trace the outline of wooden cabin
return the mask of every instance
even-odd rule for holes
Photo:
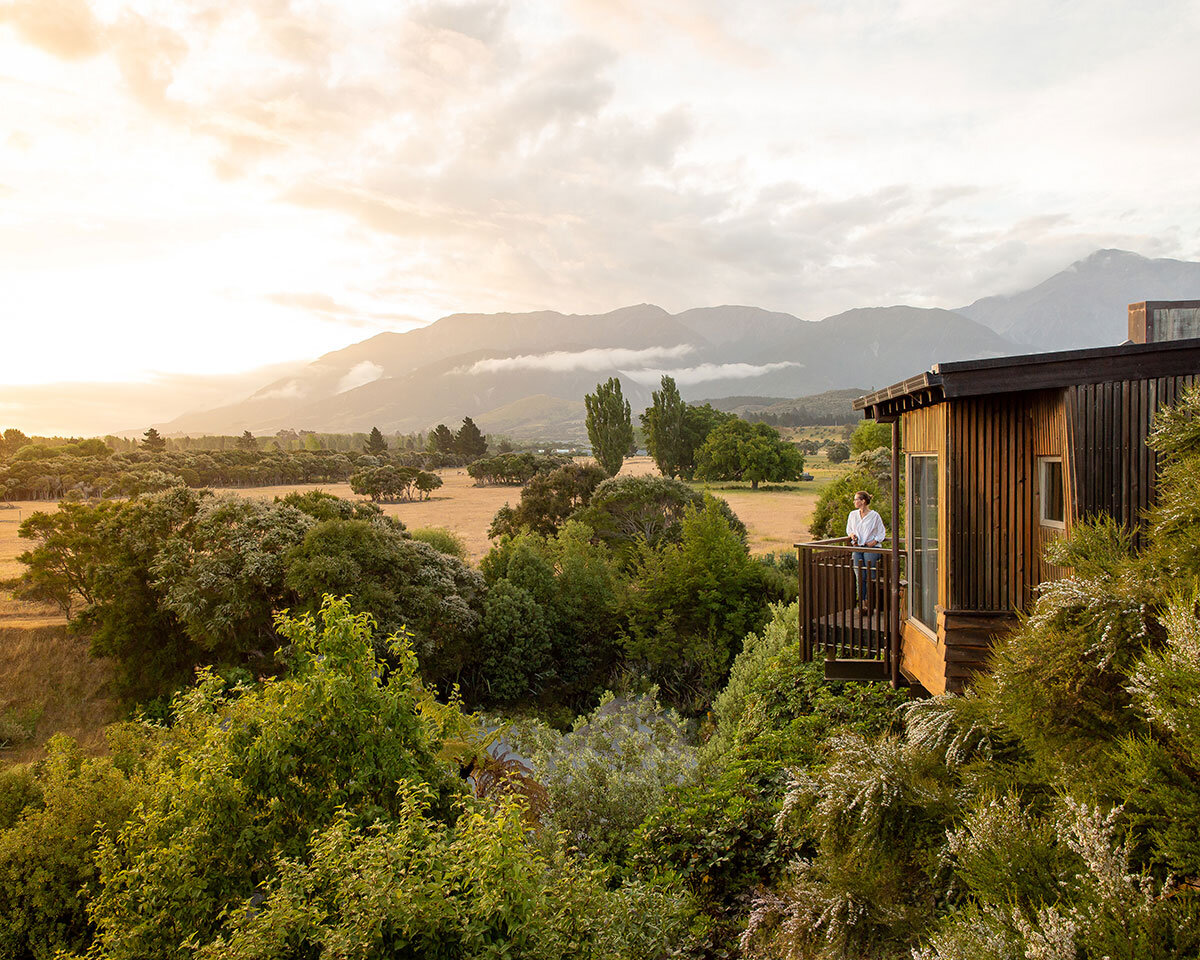
[[[1042,558],[1048,540],[1066,535],[1076,521],[1102,512],[1135,526],[1155,497],[1156,456],[1145,444],[1155,412],[1200,379],[1200,301],[1132,303],[1129,310],[1130,342],[1119,346],[946,363],[854,401],[864,417],[893,424],[892,476],[904,478],[903,534],[874,551],[880,557],[864,579],[861,551],[840,539],[800,545],[800,635],[807,656],[823,654],[830,678],[908,681],[933,694],[958,690],[985,665],[992,637],[1015,626],[1017,612],[1031,610],[1037,584],[1067,574]]]

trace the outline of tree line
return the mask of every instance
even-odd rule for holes
[[[764,423],[751,423],[732,414],[724,413],[707,404],[697,406],[684,403],[673,378],[663,374],[659,390],[652,391],[652,404],[639,416],[648,452],[664,477],[724,481],[749,481],[753,490],[762,482],[780,482],[797,479],[803,470],[804,458],[797,446],[782,439],[778,432]],[[615,476],[629,452],[634,438],[630,405],[623,397],[619,379],[611,378],[585,397],[587,431],[597,461],[609,476]]]

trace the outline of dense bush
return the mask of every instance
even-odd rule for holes
[[[684,724],[673,712],[660,706],[652,693],[629,699],[606,695],[589,715],[579,717],[570,732],[561,733],[542,723],[517,726],[511,736],[515,749],[528,758],[535,776],[547,791],[547,809],[542,822],[553,831],[564,833],[566,842],[584,854],[618,866],[626,866],[629,848],[639,825],[665,798],[669,788],[682,782],[695,765],[696,750],[688,741]]]
[[[409,533],[413,539],[428,544],[440,552],[462,561],[467,561],[468,549],[463,538],[453,531],[444,527],[427,527],[414,529]]]
[[[566,855],[515,792],[501,790],[488,799],[474,798],[460,768],[465,757],[481,758],[483,731],[454,704],[438,703],[417,678],[417,663],[404,639],[394,639],[386,681],[366,615],[353,615],[345,601],[328,600],[317,617],[280,618],[279,629],[292,648],[292,676],[233,688],[207,670],[174,701],[171,727],[142,723],[114,729],[112,759],[84,759],[67,741],[52,742],[49,758],[30,775],[0,777],[0,950],[12,957],[86,956],[99,960],[200,957],[395,956],[443,957],[492,956],[666,958],[696,925],[691,899],[671,877],[623,880],[592,860]]]
[[[490,587],[485,607],[481,646],[485,652],[482,679],[489,697],[499,702],[548,693],[555,702],[578,708],[590,700],[610,681],[620,650],[617,640],[621,586],[618,571],[605,545],[593,543],[592,532],[586,525],[571,520],[552,539],[529,533],[503,538],[483,560],[480,568]]]
[[[524,529],[547,536],[552,536],[568,518],[588,504],[594,491],[608,476],[595,464],[568,463],[549,472],[536,473],[522,493],[518,506],[514,508],[507,504],[498,511],[487,534],[493,539],[506,535],[516,535]]]
[[[51,456],[11,460],[0,466],[0,497],[12,499],[53,500],[72,496],[83,498],[131,496],[183,483],[190,487],[250,487],[288,484],[346,482],[358,464],[376,466],[376,459],[356,452],[343,454],[330,451],[266,451],[237,449],[182,452],[136,450],[112,454],[101,441],[85,441],[49,450]]]
[[[689,712],[703,707],[719,689],[744,636],[766,622],[768,596],[764,593],[761,566],[750,559],[744,540],[728,521],[725,509],[713,497],[705,497],[703,508],[688,507],[680,520],[680,541],[655,550],[639,538],[625,597],[625,647],[630,660],[663,689],[667,701]]]
[[[480,485],[496,484],[501,485],[524,485],[539,473],[548,473],[572,462],[570,456],[558,455],[540,455],[529,452],[503,454],[493,457],[476,460],[467,467],[468,474]]]
[[[373,502],[393,502],[408,500],[428,499],[433,491],[444,484],[440,476],[414,467],[384,464],[377,466],[369,466],[351,475],[349,482],[353,492],[360,495],[368,495]]]
[[[448,688],[477,658],[475,643],[483,585],[481,577],[458,559],[417,540],[411,539],[389,525],[360,520],[330,520],[314,525],[285,557],[287,587],[293,592],[297,608],[315,613],[324,595],[353,596],[354,610],[369,613],[385,634],[407,629],[428,681]]]
[[[575,514],[576,518],[588,524],[598,537],[616,549],[630,552],[639,541],[652,548],[681,541],[683,519],[688,509],[705,509],[705,496],[681,481],[664,477],[646,476],[622,476],[608,479],[596,487],[587,506]],[[715,498],[716,508],[744,542],[746,535],[745,527],[723,499]]]
[[[85,950],[94,931],[86,910],[99,885],[95,854],[102,839],[112,841],[145,793],[142,786],[130,780],[109,758],[85,758],[71,740],[60,736],[49,741],[47,758],[38,765],[37,773],[0,773],[0,802],[8,809],[0,810],[0,955],[15,958],[50,958],[62,951]]]

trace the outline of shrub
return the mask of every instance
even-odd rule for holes
[[[845,537],[847,516],[854,507],[853,494],[860,490],[865,490],[872,495],[871,508],[879,512],[890,537],[896,533],[892,528],[892,514],[890,502],[890,491],[874,477],[864,471],[856,470],[833,481],[822,492],[815,506],[809,529],[815,540]]]
[[[635,566],[625,598],[626,652],[666,693],[669,701],[690,712],[704,707],[719,688],[743,637],[763,624],[767,611],[759,565],[751,561],[742,538],[731,526],[716,499],[705,496],[703,510],[691,506],[681,519],[681,541],[654,551],[644,540],[638,543]]]
[[[294,676],[253,689],[225,692],[219,679],[207,672],[175,702],[176,724],[164,737],[149,783],[150,795],[118,837],[102,842],[98,860],[102,881],[93,901],[92,917],[97,927],[97,954],[108,958],[183,957],[220,937],[238,909],[254,902],[261,885],[281,876],[285,861],[306,857],[313,836],[341,819],[363,829],[378,819],[402,819],[418,790],[428,819],[445,821],[454,815],[451,799],[462,787],[437,757],[441,736],[425,705],[430,699],[416,678],[416,661],[399,638],[393,652],[396,664],[385,687],[373,654],[368,617],[351,615],[345,601],[324,604],[319,618],[279,619],[279,629],[295,650]]]
[[[597,536],[615,549],[629,551],[639,539],[652,549],[670,543],[678,543],[682,534],[682,521],[688,509],[705,509],[705,496],[681,481],[664,477],[644,476],[623,476],[607,480],[596,487],[587,508],[576,512],[575,518],[589,525]],[[714,498],[717,509],[744,543],[746,536],[745,528],[723,499]]]
[[[443,527],[430,527],[412,530],[410,535],[414,539],[427,544],[442,553],[462,561],[467,560],[467,547],[463,538],[453,531]]]
[[[59,951],[84,951],[90,943],[93,930],[86,909],[99,888],[95,855],[101,840],[112,841],[141,797],[141,791],[105,758],[84,758],[73,741],[59,735],[49,741],[47,758],[40,766],[35,781],[17,784],[9,803],[19,795],[24,802],[10,813],[11,823],[0,822],[0,953],[5,956],[51,958]]]
[[[564,832],[566,841],[583,854],[609,864],[624,865],[636,828],[663,800],[669,787],[679,784],[695,764],[695,748],[688,744],[681,719],[658,703],[653,693],[630,699],[617,699],[609,692],[591,714],[577,718],[571,731],[564,734],[538,723],[519,726],[510,735],[515,748],[529,759],[536,777],[548,792],[548,810],[542,822],[552,830]]]

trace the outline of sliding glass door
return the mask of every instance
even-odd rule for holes
[[[909,455],[908,501],[909,589],[909,615],[934,632],[937,628],[936,612],[939,556],[938,543],[938,459],[936,455]]]

